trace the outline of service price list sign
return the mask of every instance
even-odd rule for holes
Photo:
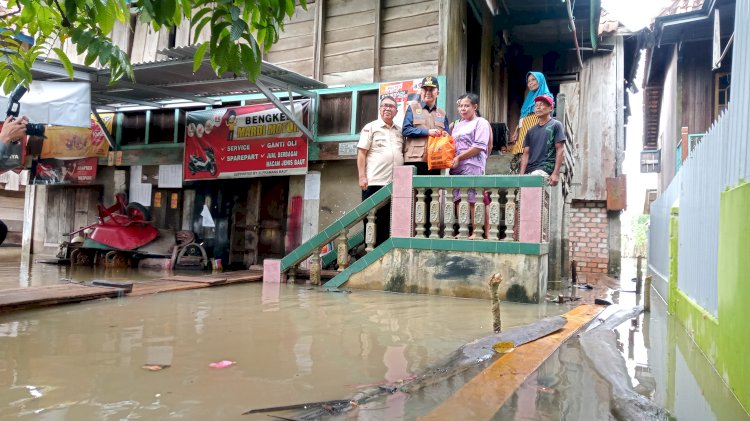
[[[184,171],[184,180],[198,180],[220,178],[239,178],[306,174],[308,167],[308,140],[295,124],[272,103],[238,107],[190,112],[186,116]],[[295,101],[292,108],[297,121],[306,122],[309,100]],[[289,103],[284,104],[289,110]]]

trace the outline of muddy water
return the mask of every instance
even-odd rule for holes
[[[88,267],[71,267],[64,265],[42,263],[33,257],[30,263],[21,260],[21,249],[16,247],[0,247],[0,290],[5,289],[58,284],[66,282],[81,282],[99,279],[126,281],[136,281],[166,276],[164,272],[152,271],[142,271],[127,269],[108,269],[101,267],[94,268]]]
[[[168,419],[254,419],[240,414],[249,409],[294,403],[347,398],[363,385],[403,379],[448,355],[463,343],[491,333],[492,319],[488,301],[357,291],[350,294],[326,292],[301,286],[246,284],[78,304],[0,315],[0,419]],[[503,304],[504,326],[511,327],[564,311],[561,306]],[[237,361],[235,365],[220,369],[208,367],[210,363],[223,360]],[[141,367],[147,364],[170,366],[160,371],[149,371]],[[34,266],[30,274],[41,273]],[[263,415],[255,419],[270,419]]]
[[[666,313],[666,304],[652,291],[652,311],[622,324],[616,329],[618,349],[622,354],[634,390],[668,411],[674,420],[750,420],[748,415],[676,319]],[[495,416],[496,420],[575,420],[612,419],[612,398],[609,384],[596,372],[584,353],[578,340],[574,338],[562,345],[516,392]],[[630,280],[636,276],[636,262],[632,259],[623,259],[621,288],[610,292],[608,300],[626,309],[642,303],[639,297],[634,294],[635,284]]]

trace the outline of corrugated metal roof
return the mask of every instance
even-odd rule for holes
[[[244,76],[228,73],[218,76],[214,73],[207,58],[197,71],[193,73],[193,57],[195,46],[158,51],[168,58],[152,62],[133,65],[135,81],[122,80],[111,86],[108,70],[102,70],[84,66],[75,65],[76,79],[90,81],[92,88],[92,105],[118,108],[127,105],[158,106],[162,103],[179,100],[219,105],[215,98],[236,95],[261,94],[261,90]],[[327,87],[326,84],[264,61],[261,66],[261,80],[271,91],[292,92],[308,91]],[[66,80],[64,70],[59,62],[49,61],[35,66],[34,76],[35,80]]]

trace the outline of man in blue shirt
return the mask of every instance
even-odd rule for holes
[[[408,103],[403,123],[402,134],[405,140],[404,164],[414,165],[417,169],[417,175],[439,174],[439,169],[428,172],[427,159],[427,141],[429,136],[439,136],[448,134],[449,123],[445,111],[437,107],[437,98],[439,94],[439,87],[437,78],[428,75],[422,80],[421,89],[421,101],[413,101]]]

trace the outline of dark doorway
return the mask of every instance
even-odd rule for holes
[[[481,73],[480,68],[482,40],[482,25],[474,13],[472,5],[468,3],[467,8],[467,20],[466,24],[467,46],[466,91],[469,92],[480,93],[480,77]]]
[[[286,234],[286,228],[288,193],[289,180],[288,177],[272,177],[262,179],[260,194],[259,225],[258,245],[257,250],[259,263],[266,258],[282,258],[284,255],[284,241]]]

